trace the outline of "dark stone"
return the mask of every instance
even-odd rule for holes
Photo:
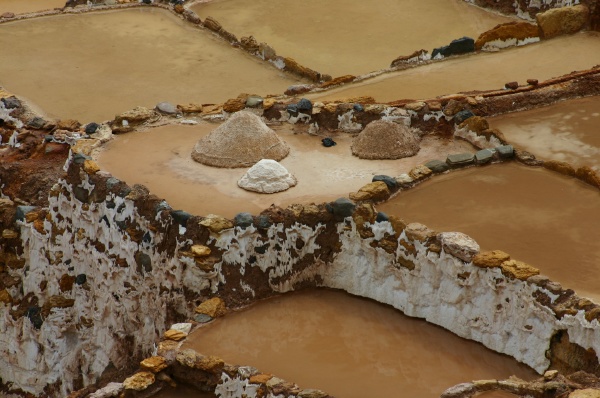
[[[526,83],[527,82],[530,85],[536,86],[539,83],[537,79],[527,79]]]
[[[41,315],[41,308],[38,306],[32,306],[27,309],[26,316],[29,318],[33,325],[36,329],[40,329],[43,323],[43,319]]]
[[[30,212],[34,211],[37,208],[33,206],[26,206],[20,205],[22,206],[17,206],[15,216],[15,221],[24,221],[25,219],[25,215]]]
[[[191,216],[192,215],[182,210],[175,210],[170,213],[175,222],[184,227],[187,225],[187,221]]]
[[[382,222],[390,220],[386,213],[382,212],[378,212],[376,218],[375,222]]]
[[[471,164],[474,162],[475,158],[474,154],[470,153],[461,153],[459,154],[454,154],[448,155],[446,162],[452,167],[459,167]]]
[[[473,112],[469,110],[463,110],[459,112],[454,116],[454,120],[456,124],[459,124],[472,117],[475,116]]]
[[[390,190],[395,190],[397,186],[397,181],[393,177],[385,175],[376,175],[372,178],[372,182],[374,182],[381,181],[385,183]]]
[[[46,122],[43,118],[38,117],[34,117],[27,122],[27,126],[33,129],[41,129],[45,126]]]
[[[268,229],[272,224],[268,216],[264,215],[259,215],[256,220],[256,222],[255,224],[258,229]]]
[[[177,107],[174,105],[168,102],[161,102],[156,105],[156,110],[164,114],[172,115],[180,113]]]
[[[92,158],[86,155],[79,153],[77,153],[73,155],[73,163],[78,165],[82,165],[87,160],[91,160]]]
[[[270,243],[265,243],[264,245],[255,247],[255,252],[259,254],[265,254],[270,245],[268,244]]]
[[[116,207],[116,203],[114,201],[110,200],[105,202],[106,206],[106,208],[110,209],[114,209]]]
[[[514,81],[513,82],[509,82],[505,84],[505,88],[508,89],[514,90],[518,88],[519,86],[518,82]]]
[[[512,158],[514,155],[514,149],[512,145],[503,145],[495,148],[501,158]]]
[[[152,0],[143,0],[143,3],[146,4],[152,4]]]
[[[21,105],[21,101],[17,98],[13,96],[9,97],[3,98],[1,100],[4,105],[5,109],[12,109],[19,108],[23,105]]]
[[[484,164],[490,162],[493,158],[495,151],[494,151],[490,149],[484,149],[477,152],[476,152],[475,156],[475,160],[477,164]]]
[[[108,190],[111,190],[121,182],[121,181],[116,178],[112,177],[111,177],[106,180],[106,186]]]
[[[101,219],[101,221],[105,222],[105,224],[109,227],[110,227],[110,223],[107,216],[105,214]],[[114,206],[114,203],[113,204]]]
[[[452,55],[464,54],[475,51],[475,43],[474,39],[467,37],[463,37],[452,41],[449,45],[437,48],[433,50],[432,55],[433,59],[437,54],[441,54],[445,57]]]
[[[356,206],[352,201],[347,198],[340,198],[330,203],[332,212],[336,217],[342,218],[341,219],[352,216],[353,213]]]
[[[240,213],[238,213],[234,218],[234,225],[242,228],[246,228],[252,225],[253,223],[253,217],[250,213],[244,212]]]
[[[135,260],[137,265],[137,270],[140,274],[142,270],[142,269],[146,272],[148,273],[152,271],[152,264],[150,256],[148,254],[140,252],[137,252],[135,256]]]
[[[298,112],[306,114],[312,114],[312,110],[313,106],[311,101],[307,99],[303,98],[297,103],[297,106]]]
[[[44,140],[46,143],[51,142],[55,139],[54,138],[52,135],[45,135]]]
[[[94,122],[90,122],[92,123],[88,123],[85,127],[85,133],[89,135],[96,133],[97,129],[101,126],[100,125]]]
[[[84,274],[78,274],[75,279],[75,283],[78,285],[82,285],[86,283],[87,279],[87,276]]]
[[[329,137],[322,139],[322,145],[325,147],[331,147],[337,145],[337,144],[334,140]]]
[[[443,47],[434,48],[431,56],[433,60],[437,55],[447,56],[449,55],[449,50],[449,46],[441,46]],[[448,55],[444,55],[447,54],[448,54]]]
[[[152,241],[152,239],[151,235],[147,230],[143,236],[142,241],[145,243],[151,243]]]
[[[121,189],[117,194],[119,197],[124,198],[132,191],[132,188],[126,185],[121,188]]]
[[[298,106],[295,104],[288,104],[286,109],[290,117],[294,117],[298,116]]]
[[[288,87],[284,93],[284,94],[292,96],[302,94],[309,91],[313,88],[314,88],[314,85],[305,84],[302,84],[298,85],[293,85]]]
[[[207,323],[211,321],[212,321],[213,318],[208,315],[204,314],[196,314],[194,317],[194,321],[198,322],[199,323]]]
[[[445,162],[438,160],[432,160],[426,163],[425,162],[425,166],[430,169],[435,173],[441,173],[446,171],[450,168],[448,164]]]
[[[115,221],[115,223],[117,226],[121,231],[125,231],[128,227],[128,225],[127,221],[121,220],[119,221]]]
[[[357,103],[353,105],[353,110],[356,112],[362,112],[364,111],[364,107],[361,104]]]
[[[83,203],[87,203],[87,202],[89,198],[89,194],[87,190],[81,187],[77,186],[73,188],[73,193],[76,199]]]

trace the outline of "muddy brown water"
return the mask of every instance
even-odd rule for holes
[[[425,99],[445,94],[478,90],[502,89],[507,82],[514,81],[525,84],[527,79],[537,79],[541,81],[566,74],[576,70],[586,70],[600,63],[600,32],[584,32],[520,47],[507,49],[494,53],[482,53],[450,59],[424,66],[383,75],[357,83],[348,85],[338,89],[312,94],[308,98],[323,100],[332,100],[369,95],[382,103],[400,99]]]
[[[219,103],[243,93],[266,95],[280,93],[299,80],[231,46],[208,32],[191,27],[167,11],[153,8],[99,12],[79,15],[62,15],[12,22],[0,25],[0,71],[0,84],[12,92],[27,98],[51,117],[74,118],[84,122],[109,120],[117,114],[139,105],[151,107],[162,101],[176,103]]]
[[[66,0],[0,0],[0,14],[7,12],[11,12],[15,14],[21,14],[49,10],[56,8],[62,8],[66,5]]]
[[[292,57],[304,65],[335,77],[347,74],[358,75],[389,67],[392,60],[401,55],[411,55],[415,50],[426,49],[431,52],[433,48],[448,44],[451,40],[466,36],[476,38],[482,33],[498,24],[513,20],[484,10],[458,0],[380,0],[375,4],[358,0],[308,0],[301,2],[287,0],[274,3],[269,0],[258,0],[250,2],[239,0],[218,0],[195,5],[191,8],[203,18],[213,16],[227,29],[240,37],[252,35],[260,42],[266,42],[282,55]]]
[[[559,282],[565,287],[574,289],[580,296],[589,297],[600,303],[600,283],[597,278],[600,261],[600,191],[577,180],[540,168],[532,168],[514,163],[468,169],[439,176],[408,191],[402,192],[386,203],[377,206],[378,210],[401,217],[408,222],[420,222],[438,231],[461,231],[474,238],[484,250],[500,249],[508,253],[515,259],[526,262],[540,269],[542,273]]]
[[[586,165],[600,171],[600,97],[591,97],[561,102],[553,105],[532,110],[508,114],[488,119],[492,128],[499,128],[510,142],[522,147],[543,159],[569,162],[575,166],[582,166]]]
[[[255,366],[262,372],[271,373],[286,380],[295,382],[302,388],[319,388],[337,397],[438,397],[445,389],[461,382],[480,379],[505,378],[514,374],[525,379],[536,378],[535,372],[511,358],[491,351],[479,344],[458,337],[423,320],[408,317],[391,307],[333,290],[311,290],[286,295],[260,302],[245,310],[230,314],[192,333],[183,346],[193,348],[206,355],[216,355],[231,363]]]
[[[284,192],[269,195],[245,191],[237,186],[237,182],[247,170],[246,168],[223,169],[206,166],[191,160],[191,152],[195,143],[219,125],[202,122],[196,126],[185,126],[181,125],[167,126],[121,135],[107,145],[97,158],[101,168],[132,185],[137,183],[146,185],[152,193],[167,200],[173,208],[182,209],[194,214],[203,215],[211,213],[229,217],[244,211],[257,214],[274,203],[284,207],[290,204],[331,201],[358,189],[372,180],[373,175],[384,174],[395,176],[407,172],[413,167],[429,159],[456,152],[473,151],[472,147],[464,141],[456,141],[427,137],[422,142],[420,152],[414,157],[396,160],[377,161],[365,160],[355,157],[350,153],[351,135],[339,134],[334,137],[338,145],[327,149],[320,144],[323,137],[304,134],[294,134],[291,126],[286,124],[275,129],[291,148],[290,155],[279,162],[298,178],[298,185]]]

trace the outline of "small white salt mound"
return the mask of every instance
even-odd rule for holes
[[[261,193],[275,193],[287,190],[297,184],[296,178],[288,172],[286,168],[276,161],[271,159],[262,159],[248,170],[241,178],[238,182],[238,186],[246,190]]]

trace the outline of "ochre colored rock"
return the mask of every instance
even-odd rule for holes
[[[377,181],[368,184],[359,189],[359,191],[355,193],[351,193],[349,196],[351,200],[356,201],[366,201],[379,202],[388,199],[390,195],[389,187],[382,181]]]
[[[146,121],[152,118],[156,117],[156,111],[143,107],[139,106],[131,110],[125,112],[121,114],[115,118],[115,124],[121,124],[125,119],[129,123],[141,123]]]
[[[495,250],[491,251],[488,251],[477,254],[473,259],[473,263],[474,265],[482,268],[499,267],[506,261],[510,259],[510,255],[500,250]]]
[[[527,38],[538,37],[538,28],[536,25],[526,22],[507,22],[509,23],[500,24],[489,30],[481,34],[475,43],[476,50],[480,50],[486,43],[497,40],[505,41],[512,39],[523,40]]]
[[[203,220],[198,223],[207,228],[212,232],[217,233],[223,230],[233,228],[233,222],[223,217],[211,214],[208,214]]]
[[[66,274],[63,274],[59,281],[59,285],[61,292],[64,292],[71,291],[74,283],[77,277]]]
[[[285,70],[296,74],[300,76],[306,77],[313,81],[318,81],[320,78],[320,74],[317,72],[301,65],[297,61],[292,58],[284,57],[283,60],[285,64]]]
[[[74,306],[74,299],[69,299],[59,295],[54,295],[47,299],[42,308],[42,314],[46,317],[48,316],[52,308],[68,308]]]
[[[218,297],[214,297],[201,303],[197,308],[196,306],[195,312],[199,314],[204,314],[214,318],[220,317],[226,314],[227,310],[225,304],[225,303],[222,299]]]
[[[178,104],[177,107],[182,113],[201,113],[204,107],[200,104],[188,103],[190,104]]]
[[[515,260],[508,260],[503,262],[501,266],[504,275],[511,276],[517,279],[524,280],[532,276],[537,275],[541,272],[537,269],[523,262]]]
[[[541,32],[541,36],[546,39],[562,35],[572,34],[581,30],[587,23],[589,15],[589,10],[587,6],[579,4],[574,6],[557,8],[550,9],[542,13],[538,13],[536,16],[536,20]]]
[[[393,60],[391,63],[390,67],[394,68],[395,67],[405,64],[409,64],[424,58],[424,57],[427,53],[427,50],[421,49],[422,50],[418,50],[407,56],[400,56]]]
[[[273,378],[273,374],[258,374],[250,377],[249,382],[249,383],[254,384],[266,384],[269,380]]]
[[[470,131],[480,134],[484,131],[489,129],[489,125],[486,119],[482,117],[478,116],[473,116],[463,121],[459,126],[459,128],[466,128]]]
[[[414,102],[406,104],[404,107],[407,110],[415,111],[416,112],[420,111],[425,107],[426,103],[421,101],[416,101],[418,102]]]
[[[322,84],[321,84],[320,88],[325,88],[337,85],[351,82],[356,79],[356,76],[352,75],[343,75],[345,76],[340,76]]]
[[[94,174],[101,170],[100,169],[100,168],[95,161],[91,160],[85,160],[84,163],[83,168],[86,173],[90,174]]]
[[[139,372],[124,380],[123,385],[125,390],[130,390],[141,391],[147,388],[155,382],[155,377],[153,373],[149,372]]]
[[[207,16],[204,21],[203,24],[205,27],[215,32],[221,31],[222,27],[219,22],[210,16]]]
[[[590,166],[584,166],[576,170],[576,177],[589,184],[596,187],[600,188],[600,177]]]
[[[438,239],[441,243],[444,250],[449,253],[462,260],[468,262],[472,261],[473,257],[480,252],[480,246],[471,238],[465,234],[460,232],[444,232],[439,234],[438,235]]]
[[[412,240],[417,240],[423,242],[432,237],[436,235],[435,231],[424,225],[419,223],[409,223],[405,229],[405,233],[408,238]]]
[[[600,389],[582,389],[580,390],[576,390],[572,392],[568,395],[568,398],[600,398]]]
[[[3,303],[7,305],[11,305],[13,301],[12,297],[9,292],[5,289],[1,290],[0,291],[0,303]]]
[[[148,371],[153,373],[157,373],[165,369],[168,365],[165,358],[161,356],[153,356],[145,359],[140,362],[140,368],[145,371]]]
[[[195,258],[196,257],[206,257],[210,255],[212,250],[208,247],[203,245],[194,245],[191,247],[191,251]]]
[[[415,181],[417,181],[425,178],[431,175],[432,174],[432,170],[423,165],[419,165],[415,167],[408,173],[411,178]]]
[[[230,99],[226,101],[223,105],[223,110],[229,113],[233,113],[241,110],[245,108],[246,99],[238,98],[233,98],[235,99]]]
[[[187,334],[181,331],[177,330],[169,329],[164,334],[164,338],[169,340],[178,341],[182,340],[187,337]]]
[[[81,126],[81,125],[77,120],[69,119],[63,119],[65,120],[61,120],[56,124],[56,128],[62,130],[78,131]]]
[[[545,168],[565,175],[572,176],[576,176],[576,171],[569,163],[553,160],[548,161],[544,161],[543,166]]]
[[[14,239],[19,237],[19,234],[13,230],[5,229],[2,231],[2,238],[7,239]]]
[[[97,148],[101,145],[101,141],[97,139],[81,139],[76,141],[76,142],[71,148],[72,152],[87,155],[85,156],[90,156],[93,150]]]

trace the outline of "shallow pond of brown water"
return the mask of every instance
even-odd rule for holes
[[[600,97],[592,97],[560,102],[549,106],[536,109],[508,114],[488,119],[491,127],[500,129],[509,142],[522,147],[543,159],[569,162],[575,166],[591,166],[600,172]]]
[[[421,150],[416,156],[397,160],[373,161],[356,158],[350,153],[351,135],[338,133],[334,138],[338,145],[327,149],[320,144],[323,137],[304,134],[293,134],[291,126],[286,124],[275,129],[280,136],[291,148],[290,155],[279,162],[298,178],[298,185],[284,192],[269,195],[245,191],[237,186],[237,182],[248,168],[222,169],[203,165],[191,160],[191,152],[196,142],[215,128],[216,124],[202,123],[194,127],[180,125],[166,126],[118,136],[97,158],[101,168],[132,185],[138,183],[146,185],[152,193],[166,199],[172,207],[200,215],[212,213],[228,217],[244,211],[257,214],[274,203],[284,207],[290,204],[332,201],[371,182],[373,175],[384,174],[395,176],[407,172],[413,167],[429,159],[457,152],[474,151],[467,142],[447,140],[434,137],[425,137],[421,144]]]
[[[525,46],[507,49],[494,53],[482,53],[454,58],[411,69],[386,74],[354,84],[346,85],[340,88],[310,95],[310,99],[331,100],[368,95],[381,102],[388,102],[400,99],[425,99],[447,94],[477,90],[485,90],[502,89],[507,82],[516,81],[524,85],[527,79],[537,79],[541,81],[566,74],[576,70],[586,70],[600,63],[600,32],[585,32],[569,36],[565,36]]]
[[[467,169],[439,176],[408,191],[402,192],[386,203],[377,206],[378,210],[404,218],[408,222],[420,222],[438,231],[458,231],[466,233],[477,241],[484,250],[500,249],[510,254],[513,259],[524,261],[540,269],[541,273],[582,295],[600,302],[600,283],[597,278],[600,262],[600,191],[575,179],[539,168],[532,168],[514,163]]]
[[[254,35],[259,42],[266,42],[282,55],[292,57],[304,65],[334,76],[349,74],[358,75],[389,67],[392,60],[401,55],[409,55],[417,50],[426,49],[431,52],[433,48],[448,44],[451,40],[466,36],[476,38],[482,33],[498,24],[513,20],[512,19],[492,13],[458,0],[381,0],[376,3],[353,0],[308,0],[301,2],[286,0],[275,3],[268,0],[258,0],[251,2],[240,0],[219,0],[195,5],[191,8],[203,18],[213,16],[228,30],[240,37]]]
[[[302,388],[319,388],[337,397],[439,397],[444,390],[458,383],[477,379],[504,378],[514,374],[525,379],[535,378],[534,371],[509,357],[498,354],[474,342],[462,339],[443,329],[419,319],[407,317],[391,307],[333,290],[313,290],[294,293],[260,302],[245,310],[230,314],[192,333],[184,344],[206,355],[216,355],[231,363],[255,366],[262,372],[271,373],[286,380],[295,382]]]
[[[219,103],[243,93],[266,95],[281,93],[291,84],[298,83],[297,79],[227,44],[210,33],[192,27],[167,11],[152,7],[75,15],[63,15],[12,22],[0,25],[0,71],[0,83],[11,92],[27,98],[51,117],[74,118],[84,122],[109,120],[117,114],[139,105],[153,107],[159,102],[168,101],[174,103]]]
[[[62,8],[66,5],[66,0],[0,0],[0,14],[7,12],[11,12],[15,14],[21,14],[49,10],[56,8]]]

